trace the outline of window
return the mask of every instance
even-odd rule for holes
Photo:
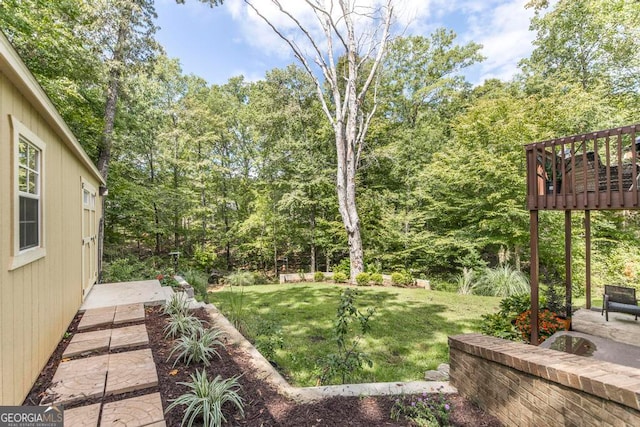
[[[41,152],[37,147],[21,137],[19,138],[18,161],[18,174],[19,178],[18,182],[19,204],[19,250],[21,251],[39,246],[40,242],[40,188]]]
[[[11,115],[11,120],[13,135],[14,162],[13,166],[14,186],[14,212],[13,255],[10,270],[23,266],[45,256],[43,225],[43,188],[45,145],[33,132]]]

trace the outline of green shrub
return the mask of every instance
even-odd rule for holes
[[[189,303],[187,299],[183,293],[173,293],[170,299],[166,301],[163,310],[164,314],[173,315],[180,313],[186,316],[189,311]]]
[[[501,316],[514,320],[517,316],[531,308],[531,301],[530,294],[528,293],[526,294],[522,294],[509,296],[502,299],[500,303],[500,310],[499,312]]]
[[[334,266],[332,270],[334,273],[338,273],[338,272],[342,273],[347,277],[349,277],[351,273],[350,272],[350,262],[349,258],[342,258],[338,264]]]
[[[333,279],[335,283],[346,283],[348,280],[348,276],[345,274],[341,272],[335,272],[333,276]]]
[[[411,275],[409,273],[405,272],[395,272],[391,274],[391,281],[393,285],[398,286],[409,286],[413,284],[413,279]]]
[[[513,322],[514,319],[506,317],[499,313],[482,315],[482,319],[480,323],[480,329],[483,334],[510,340],[519,341],[520,339],[520,335]]]
[[[170,286],[176,289],[180,289],[180,285],[178,282],[173,276],[172,274],[157,274],[156,279],[160,281],[161,286]]]
[[[194,249],[193,258],[197,266],[201,269],[205,271],[210,271],[214,263],[217,258],[216,249],[212,244],[208,243],[203,246],[197,244]]]
[[[207,278],[205,274],[197,270],[193,269],[188,269],[184,274],[184,280],[192,286],[197,300],[201,301],[208,302],[207,286],[208,288]]]
[[[191,315],[186,315],[181,312],[170,314],[167,324],[164,329],[165,337],[168,338],[175,338],[184,335],[190,335],[203,326],[201,320]]]
[[[372,273],[370,276],[370,281],[375,285],[380,286],[382,285],[384,280],[382,274],[378,273]]]
[[[521,334],[516,327],[516,319],[524,312],[530,310],[530,294],[520,294],[503,298],[500,303],[500,309],[498,313],[483,315],[480,324],[481,331],[483,334],[516,341],[521,341]]]
[[[185,413],[180,426],[193,426],[194,422],[205,427],[219,427],[228,421],[223,412],[223,406],[234,406],[244,418],[244,410],[242,400],[238,393],[240,388],[237,377],[224,380],[218,375],[213,381],[209,380],[204,369],[191,375],[191,382],[179,382],[190,390],[172,401],[165,412],[167,413],[179,405],[185,406]]]
[[[544,296],[546,300],[545,304],[541,306],[546,308],[550,311],[564,316],[566,315],[565,296],[565,291],[564,287],[559,287],[548,285],[544,291]],[[559,292],[557,288],[560,288]]]
[[[169,355],[168,361],[177,351],[177,356],[173,366],[177,364],[179,360],[184,360],[185,364],[189,365],[193,362],[197,363],[201,362],[208,366],[212,358],[219,355],[214,347],[224,345],[218,338],[223,334],[220,331],[211,329],[198,328],[190,334],[181,336],[177,339]]]
[[[529,293],[530,289],[528,279],[525,274],[520,271],[514,269],[507,265],[492,268],[486,268],[480,278],[479,278],[475,287],[475,294],[489,296],[501,296],[503,297],[520,294]]]
[[[368,286],[370,283],[370,274],[366,272],[361,272],[356,275],[356,282],[358,286]]]
[[[136,258],[130,257],[123,257],[105,263],[103,269],[103,282],[109,283],[144,280],[154,276],[151,268]]]
[[[405,396],[396,400],[391,410],[390,418],[396,421],[400,421],[404,418],[410,421],[414,425],[424,427],[429,427],[450,426],[449,420],[452,406],[445,394],[440,390],[437,395],[427,395],[424,393],[420,396]]]
[[[458,292],[459,287],[455,279],[441,277],[437,277],[430,280],[430,286],[432,290],[439,291],[455,293]]]
[[[254,285],[258,285],[267,284],[269,281],[268,277],[264,274],[259,272],[252,272],[254,281],[253,283]]]
[[[240,271],[230,275],[226,277],[225,281],[230,285],[235,286],[251,286],[256,284],[256,279],[255,275],[251,272],[245,271]]]
[[[255,333],[253,334],[256,347],[267,360],[272,361],[275,359],[275,355],[278,348],[282,349],[284,344],[282,327],[278,323],[271,320],[264,321],[260,321],[257,325]]]
[[[320,282],[324,281],[325,278],[323,272],[317,271],[314,274],[314,282]]]

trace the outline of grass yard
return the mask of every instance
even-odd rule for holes
[[[376,310],[370,322],[371,330],[361,342],[361,348],[373,359],[373,367],[365,369],[358,382],[383,382],[421,380],[426,370],[435,369],[440,363],[448,362],[448,336],[477,331],[481,315],[496,312],[500,298],[474,296],[418,289],[383,287],[358,287],[359,295],[356,304],[362,312],[369,306]],[[333,339],[333,329],[340,293],[345,286],[323,283],[307,284],[285,284],[244,287],[242,294],[242,319],[249,325],[267,321],[277,322],[283,328],[284,348],[277,350],[275,361],[287,379],[293,384],[299,386],[315,386],[320,372],[317,362],[324,356],[336,351],[336,345]],[[239,289],[226,289],[210,294],[210,301],[226,314],[238,307]]]

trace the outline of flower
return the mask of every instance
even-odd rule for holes
[[[446,411],[449,411],[450,410],[450,406],[449,404],[445,404],[444,407]]]
[[[538,317],[538,325],[539,329],[538,334],[541,343],[542,342],[559,330],[564,328],[563,322],[558,318],[556,314],[546,309],[539,311]],[[516,317],[515,327],[521,333],[523,340],[528,342],[531,332],[531,310],[527,310]]]

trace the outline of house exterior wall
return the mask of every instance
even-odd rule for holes
[[[68,130],[42,92],[26,69],[15,69],[11,63],[24,65],[14,57],[6,58],[15,54],[8,46],[6,40],[0,40],[0,135],[0,405],[17,405],[21,404],[82,303],[82,178],[97,188],[102,184],[96,169],[87,166],[87,157],[78,156],[77,142],[59,129]],[[19,267],[12,266],[15,228],[14,147],[12,120],[17,120],[46,144],[42,176],[43,192],[42,201],[42,239],[46,253],[43,257]],[[102,216],[101,203],[98,198],[96,219]],[[41,99],[39,105],[33,99]]]

